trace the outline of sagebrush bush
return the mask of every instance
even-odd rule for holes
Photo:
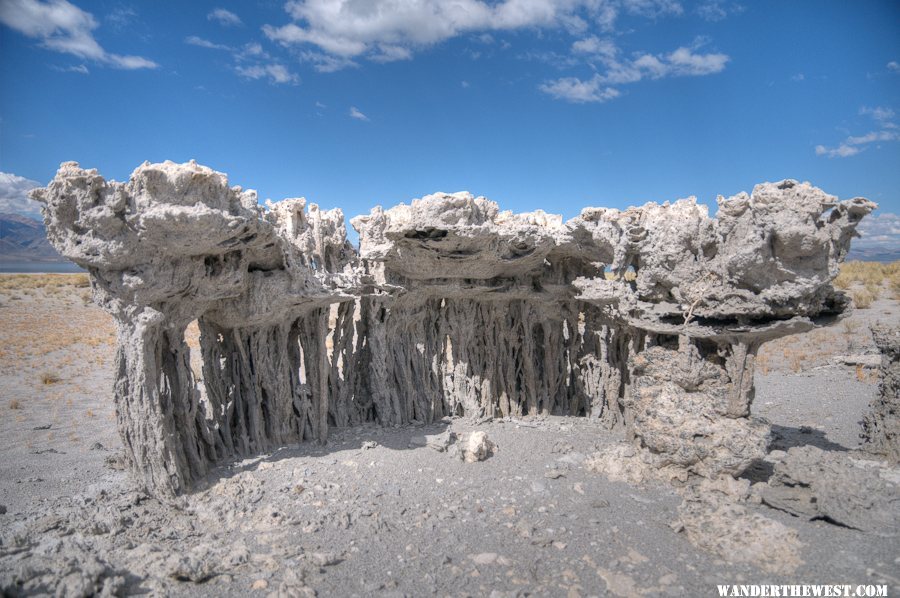
[[[877,296],[864,287],[863,289],[856,289],[851,291],[850,295],[853,301],[854,306],[859,309],[868,309],[877,297]]]
[[[47,385],[54,384],[60,381],[61,379],[57,373],[49,371],[41,372],[40,379],[43,385]]]

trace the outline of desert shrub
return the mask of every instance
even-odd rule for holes
[[[900,268],[890,274],[888,278],[888,283],[893,295],[895,299],[900,299]]]
[[[864,285],[874,285],[881,286],[886,280],[900,273],[900,261],[888,263],[870,262],[866,262],[854,260],[846,262],[841,265],[839,276],[834,281],[835,286],[846,289],[853,283],[858,283]]]
[[[855,334],[861,326],[861,322],[857,320],[846,319],[842,321],[842,326],[846,334],[851,335]]]
[[[40,378],[42,384],[47,385],[54,384],[60,381],[62,379],[54,372],[46,371],[41,373]]]
[[[21,404],[20,403],[17,399],[14,399],[9,402],[9,409],[13,410],[17,410],[21,408]]]
[[[866,291],[870,293],[873,297],[874,300],[880,297],[883,287],[881,283],[876,284],[872,282],[866,282],[865,287]]]
[[[836,278],[832,282],[833,286],[839,289],[844,290],[848,290],[853,283],[853,281],[850,276],[842,266],[840,272]]]
[[[859,309],[868,309],[877,297],[867,289],[863,288],[864,289],[855,289],[850,293],[855,307]]]

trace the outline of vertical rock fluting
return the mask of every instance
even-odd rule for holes
[[[195,164],[145,164],[136,169],[128,183],[107,182],[94,170],[84,170],[72,162],[63,164],[51,184],[33,195],[43,203],[49,239],[64,255],[90,272],[94,300],[115,317],[119,343],[115,396],[118,425],[132,471],[147,489],[163,497],[183,493],[217,461],[256,454],[284,444],[327,437],[328,373],[326,342],[329,304],[352,300],[353,274],[343,272],[354,252],[346,243],[341,211],[323,212],[299,199],[283,201],[265,213],[258,205],[255,192],[229,187],[225,175]],[[201,329],[202,374],[198,378],[190,367],[190,351],[184,340],[184,329],[195,319]]]
[[[578,276],[601,274],[603,268],[590,262],[590,253],[559,252],[558,237],[565,232],[561,218],[540,211],[528,214],[501,213],[496,203],[465,193],[432,195],[386,211],[379,208],[352,221],[360,235],[360,254],[374,293],[362,298],[366,335],[370,342],[365,358],[372,373],[366,389],[372,400],[375,419],[384,424],[429,422],[446,415],[493,417],[551,414],[588,415],[595,408],[590,394],[596,373],[582,383],[578,372],[582,346],[597,347],[594,331],[586,328],[571,282]]]
[[[625,432],[652,454],[656,466],[707,477],[738,474],[764,447],[768,427],[749,418],[755,353],[765,340],[807,329],[841,312],[847,304],[830,286],[859,221],[875,205],[862,198],[841,202],[809,185],[784,180],[723,201],[716,220],[692,200],[620,210],[591,208],[569,221],[539,211],[523,214],[502,213],[494,202],[465,193],[433,195],[353,219],[360,236],[359,254],[346,242],[342,214],[294,199],[258,207],[255,192],[228,187],[226,176],[196,164],[139,166],[127,183],[107,182],[95,172],[65,162],[49,186],[33,193],[43,203],[49,239],[63,255],[90,271],[95,300],[115,317],[120,335],[115,393],[119,427],[132,468],[147,489],[163,497],[183,493],[215,463],[306,440],[326,441],[328,425],[349,426],[371,421],[389,425],[434,421],[444,416],[493,417],[559,414],[586,416]],[[203,373],[193,373],[183,331],[195,319],[199,323]]]

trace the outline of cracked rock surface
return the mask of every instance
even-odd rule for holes
[[[872,327],[873,338],[881,353],[879,376],[879,395],[872,403],[870,411],[864,418],[862,436],[867,450],[885,457],[894,464],[900,463],[900,327],[884,325],[877,325]]]

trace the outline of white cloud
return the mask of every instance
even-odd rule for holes
[[[619,51],[612,42],[589,38],[575,43],[572,47],[574,51],[591,54],[592,58],[600,64],[603,70],[585,80],[574,77],[568,77],[544,82],[538,88],[556,98],[580,103],[587,102],[603,102],[619,96],[620,92],[613,86],[638,82],[645,78],[654,79],[673,76],[705,76],[723,71],[730,57],[720,53],[699,54],[695,52],[695,48],[681,47],[670,53],[661,55],[639,54],[631,59],[619,59]]]
[[[351,118],[356,119],[362,121],[369,121],[368,117],[354,106],[351,106],[348,114]]]
[[[805,80],[805,75],[802,73],[798,73],[792,76],[791,75],[791,80],[795,82],[801,82]]]
[[[656,18],[665,14],[680,15],[684,12],[680,3],[675,0],[623,0],[622,4],[626,11],[633,14],[650,18]]]
[[[383,61],[409,58],[416,49],[433,45],[464,34],[479,34],[478,40],[488,44],[493,38],[489,33],[531,28],[564,28],[574,32],[584,31],[592,23],[602,28],[610,28],[620,11],[652,18],[665,14],[682,14],[681,4],[673,0],[501,0],[497,2],[482,0],[367,0],[291,0],[284,6],[293,21],[282,26],[266,25],[262,29],[268,38],[289,47],[309,45],[317,46],[324,53],[348,60],[361,57]]]
[[[830,148],[823,145],[816,145],[815,150],[816,155],[832,158],[843,158],[856,155],[865,150],[867,145],[879,142],[888,142],[900,140],[900,133],[897,126],[893,121],[895,114],[892,109],[883,107],[868,107],[862,106],[859,111],[860,115],[869,116],[880,126],[882,130],[872,131],[863,135],[849,136],[835,148]]]
[[[900,64],[896,61],[891,61],[886,64],[887,69],[893,72],[900,72]]]
[[[103,49],[93,36],[93,30],[99,26],[92,14],[84,11],[65,0],[50,0],[43,2],[36,0],[3,0],[0,4],[0,22],[31,38],[38,39],[45,48],[62,53],[66,53],[122,69],[157,68],[157,64],[151,60],[137,56],[126,56],[110,53]]]
[[[298,54],[300,61],[312,64],[315,70],[322,73],[327,73],[336,72],[345,68],[354,67],[358,67],[357,63],[349,59],[319,52],[309,51],[300,51]]]
[[[605,56],[610,58],[614,57],[617,52],[617,48],[613,42],[609,40],[599,38],[594,36],[576,41],[572,45],[572,52],[579,54],[586,54],[598,56]]]
[[[546,82],[540,85],[539,89],[557,99],[561,99],[575,103],[581,103],[604,102],[619,96],[620,92],[612,87],[604,87],[600,76],[595,76],[588,80],[584,81],[574,77],[568,77]]]
[[[378,47],[378,52],[370,57],[371,60],[383,63],[404,60],[410,60],[412,57],[412,53],[410,49],[400,46],[394,45],[380,44]]]
[[[851,136],[846,139],[845,143],[851,145],[862,145],[880,141],[893,141],[898,139],[898,133],[891,131],[874,131],[861,136]]]
[[[222,50],[232,51],[232,49],[229,45],[218,44],[197,36],[188,36],[184,41],[188,44],[204,48]]]
[[[257,64],[246,66],[238,66],[234,69],[239,75],[246,78],[255,80],[267,78],[273,83],[282,84],[297,84],[301,81],[298,76],[290,71],[282,65],[277,63],[270,63],[268,64]]]
[[[32,189],[44,186],[40,183],[11,173],[0,172],[0,213],[10,213],[35,218],[40,218],[40,204],[28,198],[27,192]]]
[[[830,158],[841,157],[841,158],[855,155],[860,153],[861,149],[845,143],[835,148],[827,148],[822,145],[817,145],[815,148],[815,153],[820,156],[824,155]]]
[[[248,43],[241,47],[234,47],[213,42],[197,36],[190,36],[184,39],[185,43],[203,48],[230,52],[234,61],[234,70],[241,77],[254,80],[266,79],[275,84],[290,84],[295,85],[300,83],[300,77],[278,62],[265,52],[260,44],[254,42]]]
[[[872,117],[876,121],[886,128],[897,128],[896,124],[892,122],[895,116],[895,113],[892,109],[883,107],[876,107],[872,108],[863,106],[860,110],[860,115],[867,115]]]
[[[744,7],[742,5],[724,0],[707,0],[697,5],[695,9],[696,14],[706,21],[715,22],[723,20],[731,14],[738,14],[744,11]]]
[[[207,20],[213,20],[224,26],[238,26],[243,25],[243,23],[239,16],[232,12],[222,8],[216,8],[207,15]]]
[[[681,47],[668,55],[669,70],[658,76],[669,74],[679,76],[701,76],[721,72],[730,58],[726,55],[721,53],[699,54],[695,53],[689,48]]]

